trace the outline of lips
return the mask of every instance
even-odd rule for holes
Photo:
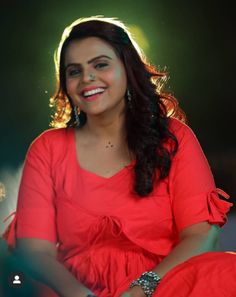
[[[104,92],[106,88],[101,86],[94,86],[92,87],[88,87],[83,89],[80,93],[81,96],[85,97],[90,96],[95,94]]]
[[[82,100],[87,102],[91,102],[96,100],[98,99],[104,94],[105,90],[104,88],[103,92],[94,93],[94,94],[87,96],[81,96]]]
[[[106,89],[105,87],[101,87],[93,86],[95,87],[90,87],[84,88],[80,94],[81,97],[83,101],[90,102],[97,100],[105,91]]]
[[[88,91],[84,91],[82,94],[83,97],[87,97],[86,98],[94,95],[103,93],[105,90],[104,88],[98,88]]]

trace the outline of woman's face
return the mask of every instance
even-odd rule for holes
[[[110,112],[118,112],[124,110],[125,102],[124,98],[127,86],[127,81],[126,72],[123,64],[116,54],[112,47],[108,43],[97,37],[88,37],[88,38],[73,41],[68,45],[65,56],[66,78],[66,84],[67,92],[74,105],[77,106],[87,114],[87,116],[94,115],[106,114]],[[94,79],[90,79],[92,75]]]

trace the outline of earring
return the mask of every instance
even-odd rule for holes
[[[80,121],[79,117],[80,111],[79,107],[75,106],[73,108],[75,120],[75,125],[78,126],[80,125]]]
[[[132,106],[132,97],[129,89],[127,89],[127,95],[128,105],[130,108],[131,110]]]

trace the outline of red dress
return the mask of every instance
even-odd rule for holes
[[[133,186],[133,173],[134,161],[110,178],[105,178],[81,168],[76,156],[75,136],[73,128],[64,128],[47,130],[38,137],[31,145],[26,157],[15,216],[4,236],[10,246],[15,244],[15,238],[32,238],[45,239],[58,245],[58,259],[86,286],[99,297],[119,297],[121,293],[127,290],[130,283],[143,272],[154,268],[164,259],[179,242],[179,232],[190,225],[204,221],[221,226],[226,222],[226,214],[232,204],[219,198],[218,193],[228,199],[228,194],[216,188],[208,163],[194,134],[188,126],[174,119],[170,119],[170,128],[179,141],[179,149],[173,160],[169,176],[156,185],[149,198],[141,198],[132,192]],[[165,287],[165,283],[169,284],[176,283],[176,277],[168,278],[174,269],[165,276],[168,281],[162,281],[159,292],[164,288],[163,297],[172,296]],[[219,259],[227,257],[232,262],[236,263],[236,256],[232,254],[217,253]],[[212,257],[213,253],[209,253],[190,260],[200,264],[202,259]],[[188,262],[175,267],[187,271],[189,267]],[[198,295],[182,294],[177,296],[200,296]],[[162,296],[156,292],[157,297]],[[236,272],[236,267],[231,267]]]

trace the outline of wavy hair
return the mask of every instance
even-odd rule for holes
[[[124,24],[115,18],[105,18],[101,16],[97,16],[88,18],[78,19],[65,29],[54,57],[56,70],[56,78],[57,82],[55,94],[50,100],[50,106],[55,108],[55,110],[51,124],[52,127],[71,127],[75,126],[75,116],[73,112],[71,100],[67,94],[66,86],[65,67],[65,56],[66,50],[71,41],[91,37],[97,37],[102,39],[111,45],[116,53],[123,63],[127,74],[127,85],[132,97],[130,104],[126,94],[125,126],[126,128],[126,139],[129,150],[136,158],[136,164],[134,168],[135,176],[133,190],[141,197],[147,196],[153,191],[154,183],[168,176],[172,159],[178,148],[178,142],[176,137],[169,129],[169,118],[174,117],[186,123],[186,118],[185,114],[178,105],[178,101],[169,93],[163,91],[166,82],[168,78],[166,72],[160,71],[154,66],[150,64]],[[80,128],[86,123],[86,114],[80,111]],[[165,143],[171,143],[168,150]]]

